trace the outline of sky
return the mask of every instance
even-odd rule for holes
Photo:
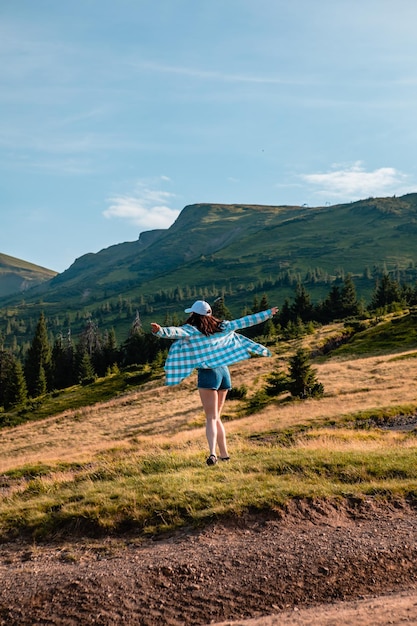
[[[413,0],[66,0],[0,0],[0,252],[62,273],[80,256],[123,242],[136,240],[142,231],[169,227],[187,204],[202,203],[327,206],[375,196],[393,196],[417,191],[417,2]]]

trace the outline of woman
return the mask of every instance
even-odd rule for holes
[[[210,306],[207,302],[200,300],[184,311],[190,315],[182,327],[162,327],[156,323],[151,323],[152,332],[157,336],[172,339],[179,339],[171,345],[165,365],[166,385],[178,384],[196,368],[198,372],[198,388],[202,404],[206,417],[206,434],[209,447],[209,456],[206,461],[208,465],[215,465],[218,459],[216,453],[218,447],[220,460],[229,461],[225,429],[220,417],[228,391],[231,387],[231,380],[228,365],[249,358],[251,354],[271,356],[271,352],[263,346],[234,331],[261,323],[278,313],[277,307],[232,321],[223,321],[214,317]]]

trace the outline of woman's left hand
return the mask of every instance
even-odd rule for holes
[[[279,309],[278,307],[272,307],[271,309],[272,315],[276,315],[278,313]]]

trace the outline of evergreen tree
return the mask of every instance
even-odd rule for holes
[[[166,340],[162,340],[151,333],[145,333],[140,320],[138,312],[129,332],[129,336],[123,344],[120,351],[119,360],[124,365],[144,364],[152,362],[160,350],[166,348]]]
[[[296,295],[294,301],[291,307],[291,313],[293,321],[300,317],[302,322],[308,321],[312,320],[314,316],[313,312],[314,308],[312,304],[310,295],[309,295],[304,286],[299,282],[296,289]]]
[[[252,313],[256,313],[260,311],[260,306],[259,302],[258,297],[256,294],[253,299]]]
[[[136,310],[136,313],[134,322],[133,322],[129,332],[129,335],[138,334],[143,334],[143,328],[142,323],[139,312],[140,311]]]
[[[411,290],[410,299],[408,303],[413,306],[417,305],[417,282]]]
[[[10,353],[0,353],[0,403],[6,410],[15,405],[24,403],[27,398],[27,389],[22,366],[19,360]]]
[[[319,320],[325,323],[330,321],[358,315],[361,310],[361,305],[357,299],[355,286],[350,273],[345,278],[341,288],[337,283],[333,284],[327,297],[321,304],[316,307],[316,310]]]
[[[54,342],[52,350],[52,386],[56,389],[62,389],[78,382],[74,369],[74,348],[71,337],[71,333],[69,329],[67,336],[64,338],[61,332]]]
[[[221,320],[232,320],[232,315],[225,303],[224,297],[221,296],[214,300],[212,308],[212,312],[213,316]]]
[[[291,310],[289,300],[285,299],[284,303],[280,310],[279,317],[279,322],[281,326],[285,328],[288,324],[292,318]]]
[[[104,366],[106,370],[111,367],[118,363],[119,359],[119,349],[118,351],[116,336],[114,328],[111,328],[110,331],[106,331],[102,348]]]
[[[338,285],[333,284],[328,295],[322,304],[318,308],[320,318],[322,322],[328,322],[332,320],[339,319],[343,318],[342,311],[342,300],[341,291]]]
[[[93,383],[96,377],[95,371],[91,361],[91,358],[87,351],[83,351],[85,352],[82,354],[78,369],[78,381],[83,385]]]
[[[37,397],[45,394],[47,390],[47,381],[45,369],[42,364],[39,369],[37,377],[35,383],[33,397]]]
[[[143,341],[144,332],[140,316],[137,310],[135,318],[130,328],[128,337],[122,346],[122,358],[124,365],[140,364],[139,355],[141,354]]]
[[[4,407],[6,410],[14,406],[24,404],[27,399],[27,388],[22,365],[18,359],[13,359],[4,392]]]
[[[4,406],[4,393],[11,368],[13,356],[10,352],[4,350],[0,350],[0,406]]]
[[[290,320],[285,328],[284,332],[284,336],[289,339],[298,338],[303,336],[306,332],[306,328],[299,316],[295,321]]]
[[[377,283],[372,298],[370,308],[373,310],[380,308],[382,308],[395,302],[401,302],[401,292],[399,284],[394,280],[392,280],[388,273],[384,273],[381,279]]]
[[[260,302],[259,309],[260,311],[264,311],[269,309],[269,305],[267,295],[264,293],[262,297]]]
[[[272,319],[270,318],[263,323],[263,327],[262,332],[264,336],[269,337],[273,337],[276,333],[276,328]]]
[[[257,325],[252,329],[254,330],[245,332],[250,336],[261,335],[265,335],[272,336],[275,332],[275,328],[271,318],[262,323]],[[269,307],[267,296],[265,293],[258,304],[257,298],[254,302],[253,312],[255,313],[267,310]],[[254,305],[256,301],[256,306]]]
[[[281,369],[276,369],[271,372],[266,378],[267,384],[265,388],[265,391],[268,396],[276,396],[281,394],[289,389],[290,380],[287,374],[285,374]]]
[[[102,343],[100,335],[97,324],[91,319],[91,317],[87,319],[84,329],[80,337],[80,342],[83,346],[91,358],[96,354],[100,352]]]
[[[87,320],[79,339],[80,349],[81,353],[87,352],[88,355],[95,374],[104,375],[106,369],[104,364],[102,344],[102,339],[96,322],[90,317]],[[119,307],[122,301],[119,297]]]
[[[316,372],[311,366],[310,361],[309,354],[307,350],[303,348],[299,348],[294,356],[290,358],[289,363],[290,364],[289,375],[290,380],[289,387],[291,394],[295,397],[303,398],[310,397],[318,397],[323,395],[324,391],[323,385],[317,381]]]
[[[356,291],[354,283],[351,274],[349,274],[345,277],[341,291],[341,308],[343,313],[343,317],[349,317],[358,315],[360,311],[360,305],[357,299]]]
[[[51,351],[49,343],[45,317],[42,311],[38,322],[32,342],[26,356],[24,371],[29,395],[32,397],[39,395],[39,389],[43,393],[49,388],[49,384],[51,373]]]

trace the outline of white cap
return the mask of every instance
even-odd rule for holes
[[[195,302],[194,303],[191,308],[185,309],[186,314],[187,313],[196,313],[203,316],[211,315],[212,311],[210,305],[206,302],[202,300],[199,300]]]

